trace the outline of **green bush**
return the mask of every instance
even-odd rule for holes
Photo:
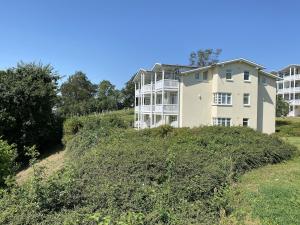
[[[278,136],[285,137],[289,136],[290,137],[296,136],[300,136],[300,119],[298,118],[278,118],[276,121],[276,133]]]
[[[79,131],[83,129],[88,130],[107,129],[118,128],[128,128],[133,126],[133,110],[122,110],[109,113],[97,114],[93,114],[86,116],[74,116],[69,118],[64,122],[63,131],[64,134],[63,139],[63,143],[65,144],[75,136]]]
[[[4,185],[5,179],[7,176],[12,175],[16,168],[15,159],[17,155],[16,153],[17,151],[15,147],[15,145],[10,145],[5,141],[0,138],[0,187]]]
[[[276,163],[291,158],[295,152],[295,148],[285,143],[276,137],[258,133],[249,128],[237,127],[206,127],[190,129],[186,128],[175,129],[167,126],[139,131],[132,129],[124,129],[123,123],[113,116],[101,116],[97,119],[93,116],[79,118],[83,122],[81,127],[76,132],[70,133],[72,137],[67,140],[67,149],[69,159],[65,168],[47,180],[37,178],[23,186],[4,193],[0,203],[0,224],[114,224],[118,225],[141,224],[217,224],[222,210],[227,210],[227,202],[223,197],[224,191],[228,185],[245,171],[270,163]],[[68,131],[74,131],[71,125]]]

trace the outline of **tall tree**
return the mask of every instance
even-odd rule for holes
[[[202,67],[211,65],[216,63],[219,61],[218,58],[221,53],[222,53],[222,49],[215,49],[217,50],[211,49],[201,49],[196,52],[191,52],[189,60],[191,66],[197,66]]]
[[[122,100],[123,106],[129,108],[134,106],[135,90],[135,86],[134,81],[133,81],[136,74],[134,74],[129,81],[126,82],[125,87],[121,90],[122,96]]]
[[[118,105],[120,96],[120,91],[116,89],[114,85],[109,82],[111,81],[106,80],[102,80],[104,81],[101,81],[98,87],[98,97],[97,95],[98,100],[98,104],[99,108],[101,111],[106,110],[113,110],[118,109]]]
[[[59,77],[50,65],[45,65],[32,63],[28,64],[23,63],[19,63],[17,67],[9,69],[0,73],[0,135],[10,143],[16,143],[21,159],[24,155],[24,146],[41,145],[48,141],[51,136],[60,135],[53,129],[56,125],[57,119],[53,111],[55,105],[57,101],[57,82]]]
[[[91,83],[84,72],[79,71],[70,76],[67,81],[62,84],[60,89],[61,93],[61,103],[58,111],[64,115],[81,114],[89,113],[95,110],[91,109],[92,103],[96,101],[94,99],[96,92],[97,86]]]
[[[276,109],[276,115],[277,117],[286,116],[289,112],[289,104],[285,101],[284,100],[281,96],[277,96]]]

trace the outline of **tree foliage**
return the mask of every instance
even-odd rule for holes
[[[201,50],[191,52],[189,60],[191,66],[197,66],[202,67],[211,65],[216,63],[219,61],[218,58],[221,53],[222,53],[222,49],[215,49],[217,50],[211,49],[199,49]]]
[[[0,72],[0,135],[10,143],[15,143],[18,149],[20,158],[24,157],[24,146],[41,145],[54,140],[60,139],[60,133],[59,125],[60,119],[55,116],[54,111],[54,107],[57,102],[57,80],[60,78],[50,65],[46,65],[31,63],[27,64],[23,63],[19,63],[16,67]]]
[[[96,111],[94,97],[96,93],[96,85],[92,84],[87,77],[85,73],[79,71],[69,77],[67,81],[62,84],[60,89],[61,93],[61,103],[59,109],[60,113],[64,115],[75,115],[79,114],[79,115],[88,113]]]
[[[276,107],[276,117],[287,116],[287,115],[289,112],[289,104],[285,101],[284,100],[282,97],[283,96],[277,96]]]
[[[120,98],[120,91],[115,88],[115,87],[111,82],[107,80],[102,80],[98,86],[97,97],[98,106],[101,111],[106,110],[114,110],[118,109],[118,106]]]
[[[15,159],[17,155],[17,151],[14,145],[10,145],[5,141],[0,138],[0,187],[4,185],[5,179],[7,176],[12,175],[16,168]]]
[[[134,74],[130,79],[130,80],[126,82],[125,86],[122,90],[121,92],[122,94],[122,102],[124,107],[129,108],[133,107],[134,106],[135,90],[135,86],[134,81],[133,81],[136,74]]]

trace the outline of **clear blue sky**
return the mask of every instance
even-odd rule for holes
[[[221,60],[243,57],[257,62],[266,66],[268,70],[275,70],[292,63],[300,63],[300,0],[209,0],[205,1],[195,0],[117,0],[44,0],[2,0],[1,4],[0,23],[0,69],[4,69],[15,65],[19,61],[29,62],[33,61],[52,64],[61,75],[69,75],[78,70],[84,71],[95,84],[104,79],[108,79],[120,88],[140,67],[150,68],[155,62],[182,64],[187,64],[189,53],[200,48],[223,48]]]

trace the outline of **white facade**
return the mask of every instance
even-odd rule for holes
[[[300,116],[300,65],[289,65],[283,69],[278,72],[278,74],[281,79],[277,81],[277,95],[282,96],[282,97],[285,101],[289,103],[290,107],[290,110],[288,116]]]
[[[135,86],[135,122],[134,126],[138,129],[157,127],[166,124],[176,127],[194,127],[206,125],[247,126],[265,133],[271,133],[275,132],[276,76],[263,71],[264,67],[260,65],[244,59],[238,59],[219,63],[205,67],[194,67],[178,65],[160,64],[155,64],[151,70],[140,69],[134,78]]]
[[[148,128],[157,127],[161,125],[168,124],[174,127],[179,127],[179,79],[179,75],[180,71],[183,71],[196,68],[197,67],[181,66],[160,64],[156,64],[151,71],[141,69],[136,76],[135,83],[135,128]]]

